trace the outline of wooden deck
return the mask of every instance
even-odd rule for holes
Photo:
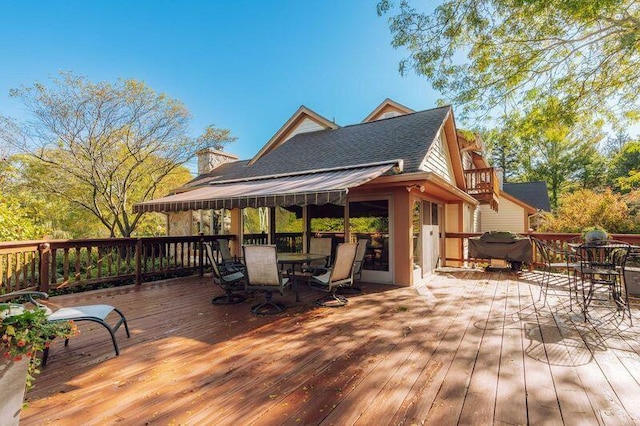
[[[636,305],[633,328],[606,308],[595,310],[590,321],[585,323],[577,309],[569,312],[567,293],[559,276],[548,297],[549,307],[533,306],[539,292],[535,273],[447,272],[434,274],[427,287],[415,289],[363,284],[364,294],[350,297],[350,303],[344,308],[318,308],[311,303],[320,294],[305,288],[297,305],[291,293],[284,298],[290,306],[284,314],[259,318],[249,314],[250,301],[234,306],[212,306],[209,299],[221,292],[206,279],[189,278],[133,287],[90,292],[53,298],[60,305],[107,303],[120,307],[129,319],[132,336],[129,340],[120,329],[121,356],[115,357],[106,331],[95,325],[80,323],[81,332],[65,349],[60,341],[53,345],[49,362],[28,395],[29,407],[22,413],[22,425],[54,424],[58,425],[151,424],[215,425],[282,424],[300,425],[467,424],[640,424],[640,344],[638,337],[640,318]]]

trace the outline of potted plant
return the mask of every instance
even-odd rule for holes
[[[21,305],[12,303],[0,303],[0,424],[7,425],[17,425],[23,403],[25,391],[33,385],[35,375],[39,373],[38,367],[41,361],[36,355],[45,349],[54,338],[58,337],[67,338],[77,333],[77,329],[74,323],[70,321],[58,322],[49,322],[47,310],[40,307],[28,309]]]
[[[594,226],[583,229],[582,233],[583,239],[586,243],[591,243],[599,241],[603,241],[608,239],[608,234],[602,227],[598,226]]]

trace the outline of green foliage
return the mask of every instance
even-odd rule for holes
[[[233,139],[226,130],[207,127],[204,134],[197,138],[190,137],[188,126],[190,114],[181,103],[151,89],[141,82],[133,80],[120,80],[114,84],[106,82],[93,83],[69,73],[64,73],[47,85],[36,83],[30,87],[12,90],[11,94],[22,101],[35,118],[31,121],[19,124],[7,118],[0,117],[0,140],[19,149],[23,153],[21,174],[26,186],[48,199],[62,199],[69,212],[69,216],[80,216],[78,212],[83,211],[94,217],[110,236],[130,236],[144,219],[142,213],[132,214],[132,204],[167,194],[171,190],[191,179],[190,173],[181,165],[192,158],[198,150],[212,145],[218,149]],[[154,232],[158,220],[151,219],[144,232]]]
[[[31,207],[20,199],[16,197],[6,196],[0,193],[0,241],[12,241],[40,239],[50,231],[41,218],[38,218]],[[24,194],[25,199],[28,196]]]
[[[632,233],[640,231],[640,223],[634,220],[630,215],[629,208],[620,195],[607,190],[603,192],[599,192],[583,189],[564,195],[560,198],[558,212],[553,216],[549,215],[539,229],[544,232],[557,232],[580,233],[584,229],[595,226],[606,230],[611,233]]]
[[[609,172],[609,179],[617,189],[623,192],[628,192],[636,189],[640,189],[640,141],[629,141],[623,145],[620,150],[611,160]]]
[[[412,70],[428,79],[434,88],[456,105],[464,105],[466,111],[484,116],[496,108],[516,108],[520,105],[536,105],[552,93],[569,110],[587,115],[634,121],[638,116],[637,106],[640,93],[640,44],[639,9],[633,0],[529,0],[445,0],[432,10],[415,9],[408,0],[402,0],[396,8],[390,0],[383,0],[378,3],[378,15],[388,14],[393,46],[407,48],[410,56],[399,64],[402,73]]]
[[[503,117],[503,125],[498,129],[489,132],[489,145],[494,166],[505,169],[505,181],[545,181],[549,189],[552,207],[556,207],[559,196],[567,191],[583,188],[596,188],[604,181],[606,162],[598,150],[598,144],[604,137],[601,121],[587,116],[574,114],[566,109],[558,99],[550,97],[542,104],[532,106],[521,113],[513,112]]]
[[[44,350],[54,338],[67,338],[77,334],[77,327],[72,321],[52,322],[48,320],[47,312],[41,308],[36,308],[32,310],[25,309],[20,305],[5,303],[0,303],[0,347],[4,357],[18,361],[25,357],[29,358],[29,374],[26,386],[31,387],[35,374],[39,373],[37,368],[41,360],[35,356],[39,352]]]
[[[302,218],[297,218],[295,213],[287,210],[281,207],[276,207],[276,232],[281,233],[299,233],[303,232],[304,224]]]

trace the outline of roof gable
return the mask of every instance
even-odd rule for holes
[[[531,206],[540,210],[551,211],[551,209],[546,182],[542,181],[533,181],[535,182],[511,183],[504,183],[503,187],[503,191]]]
[[[253,164],[266,154],[296,135],[297,134],[330,129],[336,129],[340,126],[318,114],[303,105],[298,108],[298,109],[259,151],[249,162],[249,166]]]
[[[404,173],[422,172],[420,166],[432,143],[447,121],[451,122],[449,105],[378,121],[358,124],[327,130],[296,134],[283,143],[266,150],[251,163],[247,160],[233,162],[221,165],[209,173],[199,176],[186,186],[190,187],[214,183],[222,180],[246,178],[301,172],[311,170],[350,167],[357,165],[402,160]]]
[[[388,118],[394,117],[411,113],[416,112],[411,109],[388,98],[386,98],[383,102],[374,109],[361,123],[365,123]]]

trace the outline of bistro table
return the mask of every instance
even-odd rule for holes
[[[279,265],[284,266],[291,265],[291,273],[290,277],[293,285],[296,296],[296,302],[299,302],[299,294],[297,284],[295,277],[295,265],[300,265],[320,260],[325,260],[329,257],[325,254],[309,253],[296,253],[285,252],[277,254],[277,261]]]

